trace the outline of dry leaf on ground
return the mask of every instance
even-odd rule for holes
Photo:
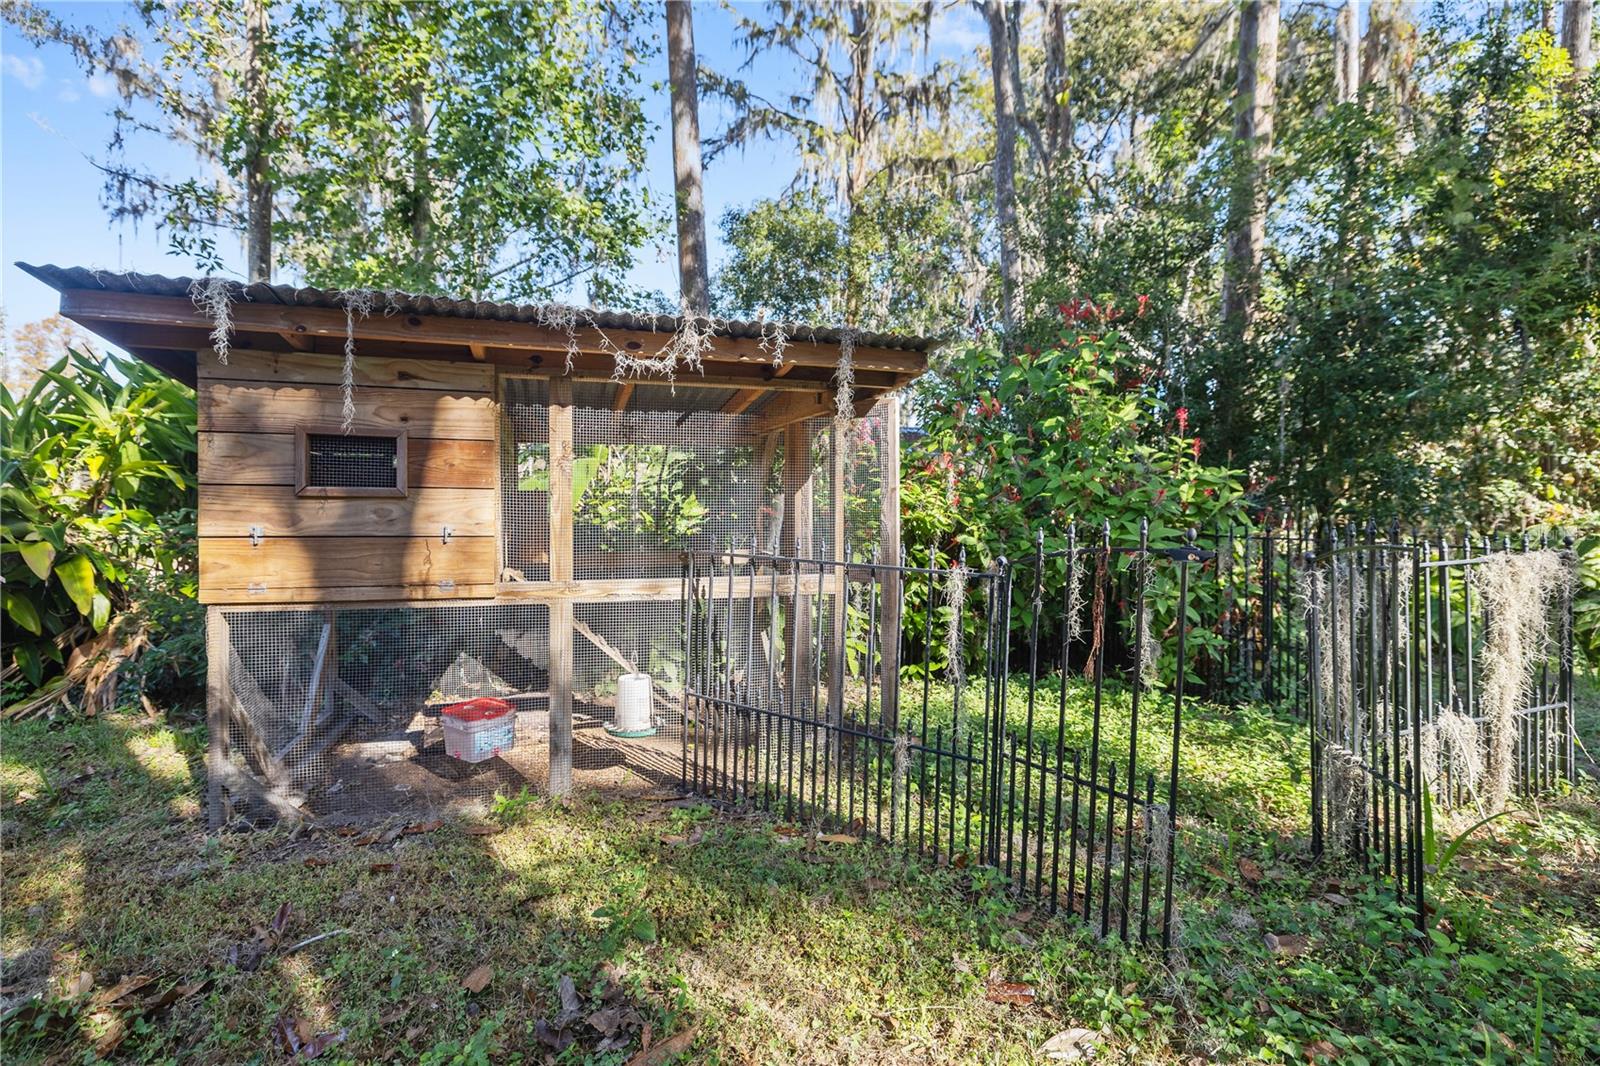
[[[1294,934],[1275,934],[1269,933],[1264,937],[1267,948],[1276,954],[1289,957],[1303,955],[1309,947],[1309,939],[1306,935]]]
[[[1098,1045],[1099,1035],[1097,1031],[1079,1027],[1075,1027],[1055,1034],[1041,1046],[1040,1053],[1047,1060],[1065,1062],[1079,1061],[1091,1057]]]
[[[1027,1006],[1032,1004],[1037,996],[1034,986],[1017,982],[992,982],[987,987],[985,997],[988,1001],[1016,1006]]]
[[[479,994],[490,984],[493,978],[493,968],[488,964],[480,964],[462,979],[462,984],[470,993]]]
[[[675,1056],[687,1050],[692,1043],[697,1031],[692,1027],[643,1049],[628,1060],[626,1066],[663,1066]]]

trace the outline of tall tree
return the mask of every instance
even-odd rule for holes
[[[1005,2],[1001,0],[984,0],[983,9],[989,31],[995,126],[995,150],[993,167],[999,250],[1002,319],[1007,331],[1014,329],[1019,319],[1016,183],[1016,145],[1018,133],[1017,94],[1013,76],[1013,47]]]
[[[969,67],[958,62],[929,62],[927,48],[933,5],[876,4],[854,0],[772,0],[759,14],[741,16],[739,35],[750,65],[775,58],[795,64],[804,85],[783,97],[770,100],[736,78],[701,71],[702,88],[725,98],[735,114],[729,126],[707,142],[707,160],[766,137],[788,142],[796,149],[796,175],[784,199],[813,192],[828,200],[846,246],[831,306],[836,316],[856,325],[880,319],[889,297],[879,290],[877,267],[912,235],[897,230],[908,215],[959,214],[973,252],[960,262],[956,282],[982,274],[974,237],[981,219],[970,207],[954,206],[978,191],[982,153],[979,123],[970,120],[978,87]],[[948,260],[941,255],[926,260],[939,263],[943,276],[926,274],[925,262],[913,259],[899,264],[906,285],[926,283],[930,306],[947,321],[952,312],[942,288],[952,283]],[[766,212],[766,217],[808,214],[811,204],[796,212]]]
[[[268,68],[269,30],[268,0],[247,0],[245,13],[244,70],[245,101],[248,112],[246,127],[250,138],[244,157],[246,189],[246,262],[248,279],[252,282],[270,282],[272,274],[272,217],[274,200],[270,172],[270,140],[275,116],[269,104],[268,81],[271,75]]]
[[[687,0],[666,0],[668,58],[672,119],[672,140],[675,180],[678,256],[682,303],[687,312],[704,315],[709,312],[710,302],[703,195],[696,64],[691,5]]]
[[[1241,339],[1248,331],[1257,309],[1268,205],[1266,171],[1273,142],[1277,79],[1280,12],[1278,0],[1249,0],[1242,9],[1238,34],[1238,63],[1234,105],[1235,173],[1230,208],[1221,308],[1225,335]]]
[[[1561,45],[1568,53],[1575,74],[1580,77],[1587,75],[1594,65],[1595,56],[1593,0],[1566,0],[1561,29]]]
[[[248,276],[262,280],[274,266],[296,268],[310,283],[547,299],[587,276],[592,299],[606,300],[625,294],[617,283],[650,230],[650,204],[637,179],[645,162],[646,127],[639,90],[641,62],[654,46],[634,32],[640,9],[627,0],[489,1],[467,4],[417,4],[393,0],[332,0],[316,4],[263,0],[139,4],[140,24],[108,35],[77,27],[23,0],[3,0],[5,17],[36,43],[64,45],[91,74],[112,74],[121,89],[113,147],[105,161],[108,209],[113,219],[154,217],[174,250],[209,272],[224,268],[219,240],[241,239]],[[129,160],[145,134],[191,146],[198,158],[193,176],[156,174]]]
[[[1335,20],[1335,45],[1334,56],[1336,100],[1341,103],[1355,102],[1359,94],[1361,62],[1359,27],[1355,0],[1347,0],[1338,11]]]

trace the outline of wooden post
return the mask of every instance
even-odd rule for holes
[[[557,377],[550,382],[548,428],[548,452],[550,460],[549,501],[549,576],[552,583],[573,581],[573,515],[572,478],[574,458],[572,396],[571,381]],[[557,797],[569,793],[572,785],[573,737],[572,707],[573,609],[570,600],[551,604],[549,615],[549,792]]]
[[[207,828],[214,831],[221,828],[228,819],[227,798],[223,786],[224,767],[227,761],[227,720],[229,643],[227,621],[221,608],[212,605],[206,609],[207,690],[206,709],[208,744],[206,759],[207,777]]]
[[[811,558],[814,549],[815,473],[812,464],[814,423],[804,422],[791,425],[783,431],[784,449],[783,483],[784,500],[780,553],[791,558]],[[789,692],[791,714],[803,712],[803,697],[810,692],[814,668],[810,597],[802,592],[791,595],[784,635],[786,654],[782,678]],[[807,577],[805,564],[796,564],[796,577]],[[793,591],[801,582],[793,581],[789,587]]]
[[[900,402],[898,396],[890,394],[881,401],[882,425],[880,441],[880,498],[881,508],[878,559],[887,566],[897,566],[901,563],[900,493]],[[884,572],[881,583],[880,637],[882,712],[883,721],[890,731],[898,730],[898,692],[902,603],[902,579],[898,570]]]
[[[847,674],[845,656],[847,597],[847,574],[843,565],[838,565],[830,574],[828,587],[832,592],[832,633],[828,653],[828,693],[830,722],[842,724],[844,716],[844,691]],[[832,424],[830,501],[832,524],[832,540],[831,559],[841,564],[848,561],[846,534],[845,482],[848,424],[836,418]]]

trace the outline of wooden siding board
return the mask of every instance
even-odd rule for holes
[[[280,353],[237,349],[230,352],[229,363],[222,364],[208,351],[197,352],[197,377],[200,382],[221,381],[262,385],[339,384],[343,381],[343,357],[300,353]],[[353,378],[358,390],[364,387],[395,387],[483,394],[493,393],[494,367],[476,363],[462,363],[399,357],[367,357],[356,359]]]
[[[202,484],[199,490],[199,537],[249,537],[252,527],[259,527],[264,538],[292,539],[310,537],[440,537],[448,525],[458,537],[495,536],[495,494],[492,490],[431,488],[415,489],[407,498],[297,497],[292,486],[220,485]],[[492,565],[483,579],[492,582],[496,576]]]
[[[366,587],[440,586],[444,581],[458,586],[482,584],[493,575],[495,552],[493,536],[454,537],[446,543],[440,538],[324,537],[266,538],[254,546],[247,537],[202,537],[200,543],[200,587],[202,594],[256,589],[252,598],[275,597],[290,590],[338,590]]]
[[[208,485],[295,485],[295,438],[293,434],[203,432],[199,434],[199,481]],[[408,483],[412,492],[419,488],[453,488],[495,490],[497,486],[495,445],[493,441],[442,439],[408,436]]]
[[[342,390],[332,385],[279,386],[250,385],[213,381],[201,383],[197,390],[199,431],[208,432],[292,433],[300,426],[338,426],[342,424]],[[368,387],[354,390],[355,417],[351,432],[406,429],[421,437],[494,441],[496,411],[492,395],[460,395],[440,390],[404,388]]]

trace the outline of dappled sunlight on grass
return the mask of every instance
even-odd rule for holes
[[[1256,1054],[1298,1062],[1321,1039],[1353,1058],[1454,1060],[1481,1053],[1483,1025],[1526,1051],[1534,1023],[1534,980],[1544,989],[1542,1044],[1568,1063],[1600,1052],[1600,1032],[1582,1028],[1600,1009],[1595,884],[1600,802],[1592,785],[1473,840],[1437,886],[1435,922],[1449,945],[1424,955],[1401,914],[1358,873],[1310,863],[1304,840],[1304,785],[1292,776],[1304,747],[1298,726],[1256,709],[1193,707],[1186,728],[1180,813],[1179,952],[1170,971],[1157,954],[1097,943],[1076,922],[1029,911],[981,872],[928,865],[887,846],[809,841],[806,830],[686,801],[506,798],[486,821],[300,832],[284,828],[205,836],[187,732],[129,716],[56,728],[6,726],[6,779],[20,787],[55,783],[8,817],[3,947],[9,960],[34,952],[24,988],[55,997],[83,970],[101,990],[128,973],[209,985],[151,1014],[122,1050],[147,1060],[191,1055],[225,1063],[274,1056],[270,1027],[281,1015],[344,1038],[330,1058],[359,1060],[480,1044],[504,1050],[537,1048],[537,1022],[558,1017],[562,977],[572,978],[586,1018],[611,972],[658,1039],[696,1029],[688,1061],[1033,1062],[1052,1033],[1087,1026],[1109,1061],[1162,1062]],[[28,1047],[25,1056],[82,1047],[105,1031],[103,1019],[65,1003],[76,1028]],[[1024,982],[1034,997],[1025,1008],[988,1000],[990,981]],[[288,904],[282,935],[249,966],[264,927]],[[1306,936],[1304,953],[1285,955],[1268,947],[1266,934]],[[1077,685],[1069,686],[1068,736],[1085,729]],[[1108,697],[1101,727],[1115,737],[1126,703]],[[619,1051],[588,1054],[591,1061],[621,1063],[639,1044]],[[481,966],[491,971],[480,993],[463,984]],[[572,1031],[597,1039],[581,1017]]]

